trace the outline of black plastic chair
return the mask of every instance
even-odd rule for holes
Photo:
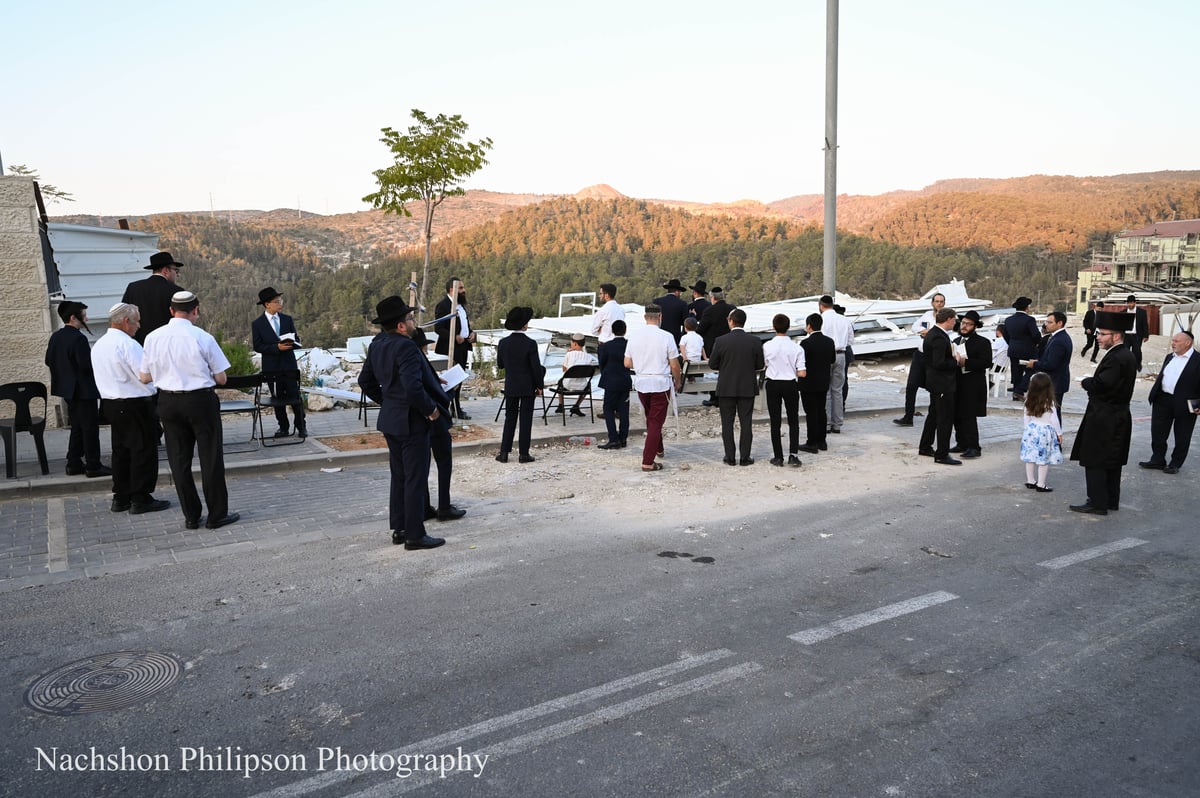
[[[262,427],[261,418],[261,411],[258,401],[258,395],[261,390],[262,380],[262,374],[227,376],[225,384],[217,387],[224,389],[240,390],[244,392],[250,392],[247,398],[221,400],[220,405],[220,415],[247,413],[251,418],[251,435],[248,442],[253,444],[256,440],[261,440]],[[259,448],[253,445],[250,449],[226,450],[232,453],[244,453]]]
[[[49,474],[48,460],[44,442],[44,436],[48,407],[48,392],[46,386],[39,382],[17,382],[0,385],[0,401],[11,401],[15,407],[14,417],[0,419],[0,434],[3,438],[6,468],[6,478],[16,478],[16,433],[21,432],[28,432],[33,436],[43,476]],[[34,399],[41,399],[43,404],[42,416],[32,416],[31,405]]]
[[[592,424],[595,420],[592,387],[591,380],[597,369],[596,365],[579,364],[571,367],[565,372],[556,385],[546,388],[550,392],[544,403],[543,412],[544,421],[550,408],[554,407],[556,400],[563,401],[563,426],[566,426],[566,418],[569,412],[565,402],[566,397],[582,397],[580,404],[587,402]],[[566,380],[587,379],[586,385],[579,389],[570,389],[565,387]]]

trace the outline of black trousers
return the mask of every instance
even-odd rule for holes
[[[97,470],[101,465],[99,435],[99,412],[97,399],[78,399],[68,402],[68,410],[71,426],[66,460],[69,465],[78,466],[82,464],[87,470]]]
[[[1024,394],[1027,389],[1028,383],[1028,379],[1027,368],[1019,362],[1022,360],[1027,360],[1033,356],[1023,357],[1019,357],[1010,355],[1010,385],[1014,394]]]
[[[782,440],[782,416],[785,411],[789,430],[789,454],[796,455],[799,450],[799,394],[798,383],[794,380],[767,380],[765,384],[765,395],[770,424],[771,438],[774,457],[779,460],[783,457]]]
[[[630,390],[605,390],[603,407],[609,443],[626,443],[629,431],[629,408]]]
[[[925,366],[923,354],[919,348],[913,352],[911,363],[906,384],[904,416],[910,419],[914,416],[916,408],[916,402],[918,391],[925,383]]]
[[[1085,345],[1081,350],[1081,356],[1086,356],[1089,349],[1094,349],[1093,354],[1093,359],[1094,359],[1099,350],[1098,343],[1095,333],[1087,334],[1085,332],[1086,340]]]
[[[401,436],[385,433],[389,451],[390,478],[389,519],[391,529],[395,532],[403,531],[407,541],[421,540],[425,535],[424,521],[427,501],[429,462],[431,450],[430,436],[427,431],[407,436]]]
[[[937,394],[931,393],[931,400],[929,408],[929,412],[924,424],[919,445],[920,450],[933,449],[935,458],[943,458],[948,456],[955,412],[955,392]]]
[[[169,464],[177,495],[186,521],[199,521],[203,511],[192,473],[193,455],[198,449],[204,497],[210,523],[224,518],[228,513],[228,494],[225,480],[223,456],[223,434],[219,411],[219,400],[211,389],[198,392],[176,394],[159,392],[159,417],[164,430]]]
[[[449,509],[451,503],[450,492],[453,465],[452,450],[452,442],[449,419],[442,415],[432,426],[429,433],[432,462],[437,464],[438,472],[438,509],[445,511]],[[429,499],[428,478],[426,478],[426,506],[431,507]]]
[[[531,443],[534,405],[535,396],[524,396],[520,397],[506,396],[505,415],[500,452],[506,454],[511,451],[514,436],[517,432],[518,422],[520,427],[518,440],[519,454],[523,456],[528,456]]]
[[[752,441],[752,414],[755,397],[723,397],[718,397],[722,428],[722,437],[727,461],[735,459],[734,420],[735,414],[740,428],[738,442],[742,460],[750,458]]]
[[[965,450],[981,450],[979,435],[978,420],[973,408],[966,408],[958,407],[956,411],[954,422],[954,435],[957,445]]]
[[[300,390],[298,375],[290,373],[263,374],[272,397],[276,402],[274,408],[275,416],[280,430],[285,431],[289,429],[287,414],[287,407],[291,406],[293,413],[295,430],[306,430],[306,413]]]
[[[1115,510],[1119,508],[1122,466],[1111,468],[1085,467],[1085,476],[1088,502],[1091,506],[1103,509]]]
[[[806,423],[806,445],[813,446],[820,446],[826,444],[827,432],[827,404],[825,392],[800,392],[800,398],[804,410]]]
[[[1140,372],[1142,368],[1143,359],[1142,354],[1142,340],[1134,335],[1127,335],[1124,340],[1128,345],[1134,356],[1137,369]]]
[[[157,444],[158,426],[153,413],[153,404],[150,397],[139,399],[103,400],[104,412],[110,423],[114,499],[122,503],[131,501],[136,504],[150,503],[156,485],[158,468]]]
[[[1152,406],[1151,435],[1152,462],[1163,463],[1178,468],[1182,466],[1187,456],[1197,417],[1194,413],[1184,411],[1176,412],[1173,397],[1166,395],[1159,395]],[[1168,436],[1174,427],[1174,445],[1169,462],[1166,458]]]

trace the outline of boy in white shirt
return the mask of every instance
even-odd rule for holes
[[[684,360],[690,362],[702,362],[704,358],[703,347],[703,339],[697,331],[699,322],[693,317],[688,317],[684,322],[685,332],[680,341],[680,350]]]

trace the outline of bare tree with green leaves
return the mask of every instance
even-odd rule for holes
[[[418,304],[423,306],[429,274],[432,230],[435,209],[448,197],[463,195],[466,191],[458,184],[487,164],[486,154],[492,147],[492,140],[486,137],[474,143],[462,140],[469,126],[458,114],[448,117],[443,113],[431,118],[418,109],[413,109],[410,114],[415,122],[404,134],[389,127],[382,128],[382,140],[393,153],[394,164],[373,173],[378,183],[379,190],[364,197],[363,201],[387,212],[412,217],[407,203],[419,201],[424,204],[424,269],[418,295]]]
[[[32,177],[38,184],[42,195],[51,202],[61,201],[74,202],[73,194],[62,190],[53,185],[41,182],[39,173],[23,164],[13,164],[6,169],[10,175]]]

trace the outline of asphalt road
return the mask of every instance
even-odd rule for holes
[[[501,497],[475,505],[457,544],[434,552],[403,552],[366,533],[4,593],[0,751],[4,795],[327,796],[417,794],[447,796],[1194,796],[1200,793],[1200,586],[1192,477],[1130,474],[1120,512],[1101,519],[1064,511],[1077,496],[1064,486],[1049,496],[1011,487],[1012,458],[993,457],[971,464],[972,480],[935,468],[919,489],[880,485],[834,501],[811,497],[788,511],[757,516],[751,507],[734,523],[620,515],[607,508],[556,503],[514,516]],[[185,665],[179,682],[128,708],[62,717],[31,711],[22,697],[38,677],[72,661],[117,651],[167,652]],[[664,501],[664,513],[701,512]]]

